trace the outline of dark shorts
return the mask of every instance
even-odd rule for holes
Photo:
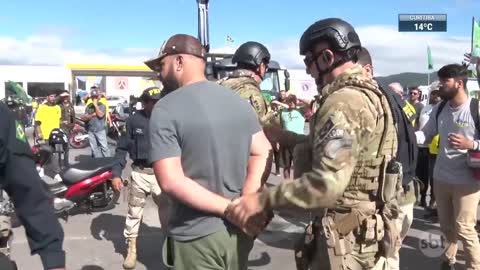
[[[290,168],[292,167],[293,159],[294,146],[280,146],[281,160],[281,166],[284,168]]]

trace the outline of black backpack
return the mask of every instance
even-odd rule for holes
[[[390,89],[385,89],[379,85],[380,90],[385,94],[392,111],[394,125],[396,126],[398,142],[398,148],[396,158],[396,160],[402,164],[403,174],[402,185],[407,185],[416,177],[416,168],[418,152],[415,132],[412,123],[405,113],[403,109],[406,105],[406,102]]]
[[[475,98],[472,98],[470,104],[470,110],[475,126],[476,130],[480,133],[480,125],[479,106],[479,100]],[[435,118],[437,127],[437,132],[438,130],[438,118],[441,112],[445,106],[446,105],[446,101],[442,101],[438,106],[438,107]]]

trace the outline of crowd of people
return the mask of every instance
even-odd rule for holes
[[[129,199],[124,234],[128,244],[128,251],[123,265],[124,269],[135,269],[137,255],[136,242],[147,196],[151,194],[158,207],[161,227],[166,236],[163,248],[165,265],[178,269],[247,269],[248,257],[256,237],[269,223],[277,210],[293,208],[311,211],[315,216],[295,250],[296,269],[400,269],[400,249],[412,223],[415,202],[437,214],[448,247],[439,262],[440,269],[455,269],[458,239],[464,244],[466,269],[480,269],[480,246],[476,229],[477,209],[480,199],[479,165],[475,153],[480,151],[480,119],[479,100],[469,97],[466,87],[468,72],[466,65],[448,64],[438,71],[439,82],[430,93],[427,107],[421,103],[421,90],[411,86],[406,99],[404,89],[398,82],[383,87],[375,80],[372,57],[351,24],[336,17],[314,22],[301,36],[299,47],[307,72],[314,78],[320,94],[313,100],[300,100],[293,94],[281,92],[278,99],[268,105],[259,88],[268,67],[271,55],[265,46],[257,42],[243,43],[231,59],[238,69],[216,83],[205,78],[206,51],[197,38],[183,34],[172,35],[163,45],[157,57],[145,62],[163,84],[163,89],[154,87],[146,89],[140,98],[144,108],[127,118],[125,132],[120,139],[115,153],[118,163],[114,168],[112,184],[118,192],[128,184]],[[83,119],[87,124],[93,158],[110,156],[106,140],[108,107],[98,89],[92,88]],[[70,128],[75,117],[67,91],[63,93],[61,105],[56,105],[54,94],[49,95],[46,102],[37,109],[35,118],[36,138],[42,141],[55,128]],[[277,175],[283,167],[284,182],[272,187],[265,186],[274,164]],[[307,105],[316,109],[309,123],[309,133],[305,134],[305,116],[298,107]],[[132,174],[128,181],[122,179],[127,153],[132,161]],[[47,269],[62,267],[60,258],[53,264],[43,261]],[[7,143],[16,138],[10,134],[5,136]],[[475,67],[480,74],[480,59]],[[11,161],[7,158],[0,161],[6,164]],[[1,181],[12,181],[5,176]]]

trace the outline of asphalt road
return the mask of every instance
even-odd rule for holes
[[[127,208],[126,198],[123,193],[116,208],[108,212],[89,214],[79,214],[71,216],[66,220],[60,220],[65,233],[64,247],[67,253],[67,270],[85,270],[120,269],[126,252],[126,246],[123,236],[123,230]],[[271,224],[257,239],[254,247],[249,257],[249,269],[295,269],[292,247],[296,239],[300,238],[305,223],[308,219],[309,214],[300,212],[282,212],[277,214]],[[442,250],[442,246],[437,236],[439,225],[423,218],[424,211],[416,207],[414,224],[405,240],[401,253],[402,269],[438,269],[440,262],[439,256]],[[153,201],[149,198],[146,208],[138,242],[138,260],[137,269],[166,269],[162,263],[162,255],[161,250],[164,237],[160,232],[157,211]],[[39,256],[31,256],[25,235],[23,227],[15,227],[14,232],[15,238],[13,242],[12,255],[20,269],[42,269]],[[89,155],[91,150],[87,149],[71,151],[71,160],[74,161]],[[274,185],[283,180],[272,174],[268,183]],[[458,258],[462,264],[463,254],[461,245]],[[126,170],[125,177],[130,173]],[[115,145],[111,145],[112,151]]]

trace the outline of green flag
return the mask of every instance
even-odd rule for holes
[[[428,69],[431,70],[433,69],[433,62],[432,57],[431,50],[429,46],[427,46],[427,57],[428,65]]]
[[[11,81],[7,81],[5,84],[5,87],[7,95],[15,95],[19,98],[25,103],[30,103],[31,101],[31,97],[29,97],[24,89],[17,83]]]
[[[472,56],[480,57],[480,23],[474,19],[473,18],[472,41]]]

